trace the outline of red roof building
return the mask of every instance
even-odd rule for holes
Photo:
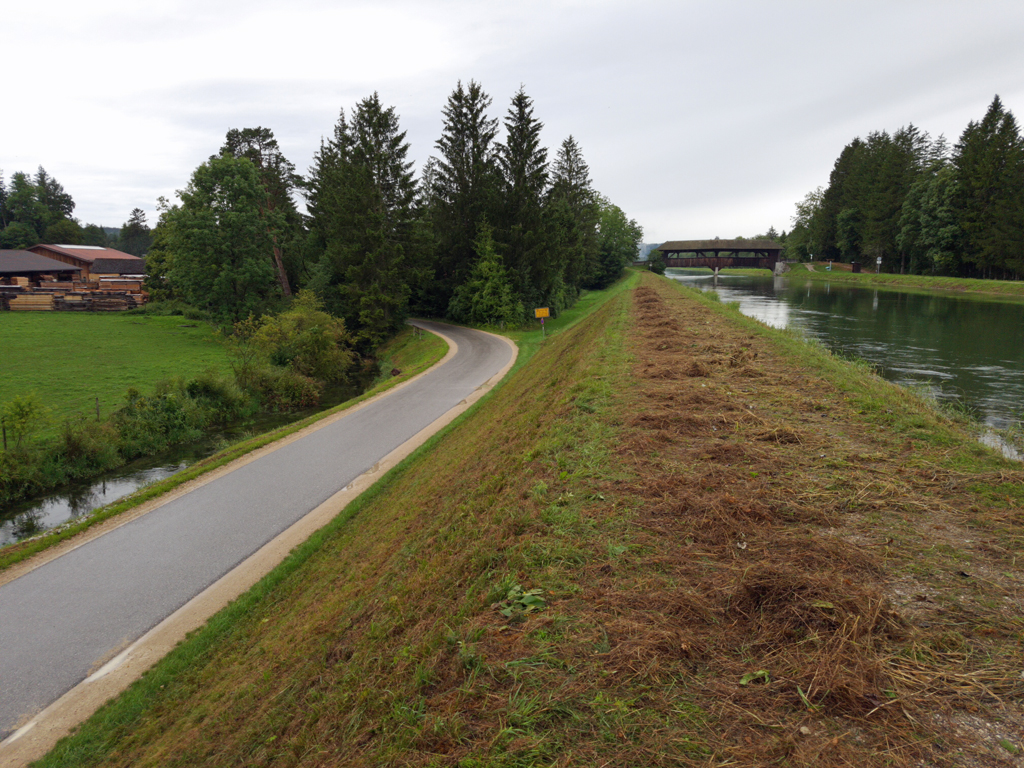
[[[117,275],[145,275],[145,265],[142,259],[114,249],[96,246],[39,244],[28,248],[31,252],[45,256],[81,269],[81,280],[90,280],[90,274]]]

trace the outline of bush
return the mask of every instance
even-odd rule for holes
[[[17,396],[7,403],[0,411],[0,419],[9,441],[13,442],[13,448],[18,451],[23,445],[27,446],[32,437],[45,423],[48,415],[48,411],[34,391],[24,396]]]
[[[301,291],[291,309],[274,317],[265,319],[253,337],[273,365],[289,368],[303,376],[329,383],[343,383],[350,375],[355,358],[352,348],[352,340],[342,320],[325,313],[318,298],[310,291]]]
[[[267,408],[285,410],[314,407],[319,403],[323,387],[318,382],[289,368],[266,365],[253,370],[250,375],[250,385],[260,398],[262,405]]]

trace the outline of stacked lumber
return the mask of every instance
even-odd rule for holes
[[[94,294],[91,300],[91,309],[94,311],[122,311],[134,307],[135,302],[133,300],[129,305],[129,298],[123,295],[119,296],[112,295]]]
[[[36,294],[25,294],[11,298],[9,302],[9,306],[12,311],[50,311],[54,309],[54,298],[52,295]]]
[[[101,289],[112,290],[117,290],[133,292],[138,292],[142,290],[142,280],[114,279],[100,279],[100,285]]]
[[[13,285],[17,285],[21,287],[25,288],[29,287],[30,283],[29,278],[16,276],[11,278]]]

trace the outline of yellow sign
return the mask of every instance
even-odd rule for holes
[[[546,307],[542,308],[535,308],[535,319],[546,318],[550,316],[549,308]]]

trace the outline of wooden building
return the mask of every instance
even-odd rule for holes
[[[145,273],[145,265],[142,259],[114,249],[96,246],[74,245],[57,245],[41,244],[30,247],[28,251],[77,267],[81,270],[81,281],[95,282],[102,277],[119,279],[125,276],[142,277]]]
[[[125,258],[97,258],[92,261],[88,280],[83,275],[87,269],[68,263],[68,258],[58,259],[37,252],[33,251],[13,250],[0,250],[0,310],[64,310],[113,311],[134,308],[146,302],[148,297],[143,288],[143,276],[134,273],[142,268],[142,260],[125,254]],[[48,248],[64,248],[64,246],[44,246]]]

